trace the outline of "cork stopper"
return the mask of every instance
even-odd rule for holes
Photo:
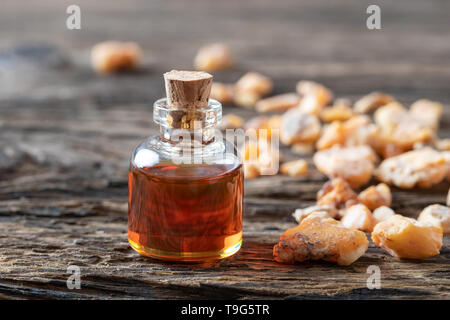
[[[164,74],[166,92],[167,110],[167,125],[172,128],[179,129],[187,129],[191,130],[195,129],[202,128],[210,112],[208,112],[209,98],[213,76],[205,72],[187,71],[181,71],[173,70]]]
[[[209,99],[213,77],[209,73],[192,71],[181,71],[173,70],[164,74],[166,93],[168,108],[184,108],[189,109],[196,108],[204,108],[208,106]]]

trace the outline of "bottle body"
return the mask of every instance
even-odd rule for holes
[[[172,144],[164,140],[158,135],[148,139],[138,146],[132,156],[129,173],[129,194],[128,235],[131,246],[141,254],[159,259],[179,261],[201,261],[221,259],[236,253],[239,249],[242,241],[243,173],[241,162],[235,154],[227,152],[225,140],[215,141],[200,149],[200,155],[196,155],[195,160],[188,163],[180,161],[181,153]]]

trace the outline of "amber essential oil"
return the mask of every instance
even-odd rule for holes
[[[241,165],[235,166],[212,165],[196,166],[160,165],[154,167],[130,170],[129,183],[130,196],[129,211],[129,240],[132,246],[143,255],[148,255],[164,259],[183,260],[211,259],[222,258],[232,255],[239,249],[242,239],[242,199],[243,177]]]

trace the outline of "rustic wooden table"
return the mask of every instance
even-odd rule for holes
[[[238,63],[232,70],[215,74],[217,81],[234,81],[246,71],[255,70],[271,76],[275,81],[275,93],[292,91],[298,79],[312,79],[324,83],[339,96],[355,99],[373,90],[388,91],[407,105],[419,97],[439,100],[446,104],[440,136],[450,138],[450,5],[448,1],[379,1],[382,9],[382,30],[370,31],[365,27],[367,2],[343,0],[332,4],[326,0],[240,1],[171,1],[129,1],[121,2],[77,0],[82,10],[82,30],[72,31],[65,29],[66,2],[45,0],[35,4],[6,0],[0,12],[0,230],[0,298],[62,298],[66,299],[139,298],[163,299],[172,298],[322,298],[345,299],[400,298],[450,298],[450,240],[447,235],[440,255],[421,261],[399,261],[371,244],[366,254],[351,266],[344,267],[318,262],[286,266],[272,261],[272,249],[283,230],[296,224],[290,215],[294,209],[312,204],[325,177],[313,170],[306,180],[278,176],[246,181],[245,188],[244,241],[240,254],[209,266],[162,263],[139,256],[127,244],[127,170],[130,153],[140,140],[156,132],[152,119],[152,101],[164,95],[162,73],[173,68],[190,69],[196,49],[202,44],[213,41],[224,41],[230,45]],[[95,75],[89,66],[88,53],[93,43],[110,38],[138,41],[145,49],[145,67],[139,72],[103,77]],[[448,182],[427,190],[394,190],[393,209],[414,217],[428,204],[445,202]],[[381,267],[381,290],[369,290],[366,286],[368,265]],[[66,287],[68,265],[81,267],[81,290],[71,290]],[[256,113],[226,105],[223,112],[233,112],[248,118]],[[283,154],[287,160],[296,157],[286,149]]]

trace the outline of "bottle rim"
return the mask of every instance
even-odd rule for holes
[[[171,122],[170,124],[169,118],[171,114],[185,114],[194,112],[198,116],[197,119],[202,119],[201,124],[201,128],[210,128],[214,127],[221,122],[222,118],[222,106],[220,102],[214,99],[209,99],[208,103],[208,107],[191,109],[187,108],[175,108],[167,106],[167,98],[161,98],[154,102],[153,107],[153,121],[163,127],[171,127]]]

